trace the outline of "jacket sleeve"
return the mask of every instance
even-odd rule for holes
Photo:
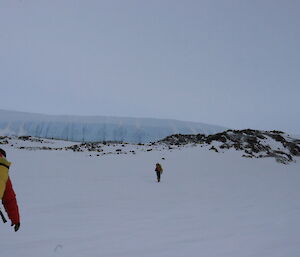
[[[2,200],[3,205],[7,213],[9,218],[12,222],[14,224],[20,223],[19,211],[15,192],[14,192],[10,178],[8,176],[8,179],[6,183],[6,186]]]

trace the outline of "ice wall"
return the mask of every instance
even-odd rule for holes
[[[142,143],[153,142],[172,134],[193,134],[197,133],[210,134],[223,131],[227,128],[207,124],[174,120],[142,118],[109,117],[101,116],[61,116],[37,114],[0,110],[0,135],[32,136],[46,138],[52,138],[73,141],[119,141],[131,143]]]

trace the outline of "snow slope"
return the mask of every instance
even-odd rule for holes
[[[126,154],[97,156],[88,152],[56,151],[33,151],[16,149],[5,145],[9,160],[13,162],[10,172],[18,198],[21,212],[22,223],[20,231],[14,233],[9,225],[0,224],[1,246],[1,257],[122,257],[215,257],[300,256],[300,224],[299,157],[296,162],[286,165],[278,164],[272,159],[255,159],[241,158],[241,153],[231,149],[223,154],[216,153],[200,146],[166,150],[158,149],[148,152],[138,151],[135,145],[124,146],[136,150],[136,154]],[[156,162],[161,162],[164,169],[161,184],[155,181],[154,167]],[[56,142],[60,147],[63,142]]]
[[[170,120],[143,118],[131,118],[111,117],[99,116],[95,117],[89,116],[59,116],[38,114],[19,112],[0,110],[0,135],[6,136],[11,135],[23,136],[25,135],[46,138],[53,138],[72,141],[119,141],[133,143],[142,143],[159,140],[169,135],[178,133],[185,134],[192,134],[197,133],[210,134],[223,131],[227,128],[201,123],[179,121],[175,120]]]

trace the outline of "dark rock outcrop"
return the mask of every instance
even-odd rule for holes
[[[298,139],[292,138],[281,131],[264,131],[248,129],[243,130],[228,130],[221,133],[206,136],[202,134],[194,135],[187,135],[177,134],[169,136],[164,139],[159,141],[159,143],[167,144],[170,148],[173,145],[201,144],[210,145],[214,142],[218,143],[221,150],[233,148],[244,152],[243,157],[252,158],[274,157],[279,163],[288,163],[294,160],[293,156],[300,156],[300,140]],[[213,146],[209,149],[219,152],[215,146]]]

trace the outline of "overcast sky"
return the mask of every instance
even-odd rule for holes
[[[300,0],[239,0],[234,1],[228,0],[175,0],[171,1],[157,0],[104,0],[0,0],[0,84],[1,94],[0,109],[56,114],[95,115],[166,118],[211,123],[236,128],[277,129],[300,134],[299,98],[300,92]]]

